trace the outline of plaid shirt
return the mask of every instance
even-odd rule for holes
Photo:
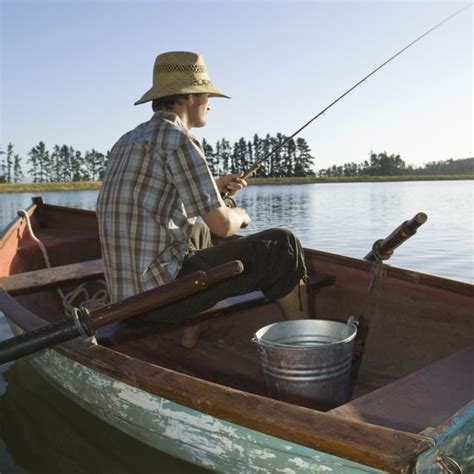
[[[196,216],[201,216],[223,205],[214,179],[208,167],[201,145],[188,131],[175,113],[167,111],[157,111],[150,120],[124,135],[112,148],[97,204],[98,223],[107,284],[112,302],[122,299],[173,280],[181,268],[183,260],[188,251],[189,238]]]

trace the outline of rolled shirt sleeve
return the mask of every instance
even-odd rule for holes
[[[172,176],[177,191],[184,205],[188,217],[194,217],[201,216],[223,205],[219,192],[214,179],[207,164],[204,154],[199,145],[190,139],[168,154],[167,161],[167,166]]]

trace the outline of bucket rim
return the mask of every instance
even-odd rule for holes
[[[270,324],[261,328],[256,331],[251,340],[253,342],[261,346],[299,350],[303,351],[308,349],[315,350],[323,350],[335,345],[340,344],[348,343],[355,339],[357,332],[357,322],[353,318],[349,323],[345,322],[326,319],[311,319],[311,321],[317,321],[341,324],[345,326],[350,326],[353,330],[351,334],[345,338],[333,342],[329,342],[326,344],[312,346],[310,345],[300,346],[302,345],[285,344],[263,340],[257,337],[257,333],[266,329],[267,331],[273,326],[283,323],[295,323],[299,321],[308,321],[306,320],[280,321]]]

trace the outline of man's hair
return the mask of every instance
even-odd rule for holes
[[[159,98],[152,101],[152,108],[154,112],[161,110],[172,110],[175,105],[182,105],[186,99],[189,94],[175,94],[177,95],[172,95]]]

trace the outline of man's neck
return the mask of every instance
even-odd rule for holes
[[[172,110],[172,112],[176,113],[187,130],[191,130],[192,126],[192,124],[190,123],[188,111],[186,107],[182,106],[175,106]]]

